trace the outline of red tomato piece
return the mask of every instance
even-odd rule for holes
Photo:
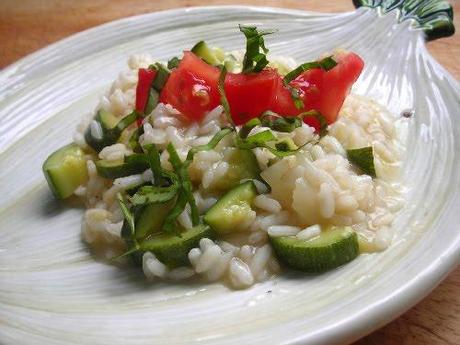
[[[148,100],[150,88],[153,81],[154,81],[157,71],[155,70],[140,68],[138,71],[138,83],[136,89],[136,102],[135,109],[139,112],[143,113]]]
[[[264,111],[269,110],[272,100],[274,94],[280,81],[280,77],[276,70],[272,69],[267,69],[257,73],[244,74],[240,73],[237,74],[229,73],[226,78],[225,83],[225,93],[229,103],[233,120],[236,125],[240,125],[255,117],[258,117]]]
[[[331,124],[336,121],[340,109],[351,87],[358,78],[364,66],[363,60],[356,54],[350,52],[340,54],[335,57],[338,64],[328,72],[321,69],[313,69],[305,72],[289,83],[289,85],[297,90],[304,105],[303,109],[297,109],[294,104],[290,91],[283,83],[279,83],[275,97],[271,106],[272,110],[282,115],[293,116],[309,110],[317,110],[324,116],[329,124]],[[319,122],[314,118],[305,118],[306,123],[319,130]]]
[[[192,121],[197,121],[201,120],[206,111],[210,111],[220,104],[220,98],[217,85],[220,72],[219,69],[206,63],[193,53],[186,51],[182,60],[177,68],[173,70],[160,95],[160,102],[169,104],[178,110]]]

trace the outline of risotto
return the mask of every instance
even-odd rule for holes
[[[347,93],[363,69],[364,62],[354,52],[338,51],[319,60],[298,65],[292,58],[269,56],[262,37],[272,32],[263,32],[254,27],[239,27],[247,39],[246,52],[224,52],[201,41],[182,57],[171,59],[166,66],[147,55],[132,56],[128,61],[128,69],[121,73],[101,100],[95,112],[84,117],[73,135],[73,142],[52,154],[44,164],[43,169],[51,189],[58,198],[79,197],[87,207],[82,222],[82,238],[96,253],[108,259],[130,262],[140,266],[148,279],[180,280],[198,276],[210,282],[222,281],[234,288],[245,288],[274,276],[286,267],[308,272],[321,272],[341,266],[357,257],[360,253],[382,251],[390,245],[393,236],[392,221],[403,203],[398,177],[403,146],[397,135],[394,116],[372,99]]]

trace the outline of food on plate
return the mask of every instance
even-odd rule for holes
[[[364,68],[364,62],[356,53],[339,50],[315,60],[298,65],[292,58],[269,55],[263,39],[274,31],[247,26],[239,26],[246,39],[246,51],[227,52],[202,41],[163,64],[146,55],[133,56],[128,60],[129,69],[121,74],[101,100],[95,112],[84,118],[77,128],[72,143],[52,153],[43,165],[43,171],[53,194],[62,200],[76,194],[86,204],[81,235],[94,251],[113,261],[129,261],[142,267],[147,278],[177,280],[200,276],[209,281],[223,281],[235,288],[245,288],[274,276],[283,266],[311,273],[323,272],[347,264],[361,253],[382,251],[391,244],[393,219],[403,203],[398,176],[403,147],[397,134],[394,116],[374,101],[349,92]]]

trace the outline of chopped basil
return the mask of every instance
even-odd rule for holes
[[[116,143],[120,137],[123,131],[137,120],[141,115],[135,110],[128,115],[121,119],[114,127],[110,128],[104,121],[102,115],[103,111],[99,110],[94,120],[98,123],[102,131],[102,138],[96,138],[92,135],[90,126],[85,133],[85,140],[89,146],[98,152],[102,150],[106,146],[108,146]]]
[[[159,152],[154,144],[149,144],[144,146],[144,148],[147,152],[148,161],[154,177],[154,185],[157,186],[161,186],[164,184],[163,171],[162,166],[161,168],[160,156]]]
[[[227,135],[234,131],[234,129],[232,128],[224,128],[219,131],[219,132],[215,134],[211,140],[207,144],[194,147],[188,151],[186,162],[185,160],[184,165],[188,166],[193,160],[194,155],[198,152],[201,151],[206,151],[214,149],[219,142]]]
[[[126,204],[124,199],[121,193],[117,193],[117,198],[122,212],[124,217],[129,227],[130,232],[134,237],[135,231],[135,227],[134,216],[130,211],[127,205]]]
[[[302,73],[309,70],[316,68],[320,68],[326,71],[330,70],[331,69],[337,65],[337,63],[332,57],[332,55],[321,60],[317,61],[303,63],[293,70],[287,74],[285,76],[283,80],[286,85],[297,77]]]
[[[278,151],[287,152],[294,151],[298,149],[298,147],[293,141],[291,138],[285,138],[275,143],[275,147]]]
[[[267,111],[262,114],[261,118],[261,122],[262,126],[267,127],[279,132],[284,132],[289,133],[293,131],[297,128],[302,126],[302,119],[296,116],[292,117],[284,117],[277,114],[271,111]]]
[[[157,105],[159,100],[159,92],[153,88],[150,88],[149,92],[149,96],[147,102],[144,112],[145,115],[149,115],[154,109]]]
[[[178,66],[181,61],[178,57],[174,57],[172,58],[167,62],[167,66],[170,70],[178,67]]]
[[[261,125],[261,120],[258,118],[253,118],[244,124],[238,133],[241,139],[242,138],[246,138],[249,134],[251,130],[257,126]]]
[[[347,156],[350,162],[360,169],[364,173],[372,177],[376,177],[374,162],[374,158],[372,145],[368,147],[365,147],[357,149],[353,149],[347,150]]]
[[[153,82],[152,83],[152,88],[153,88],[158,92],[160,92],[163,88],[165,84],[169,77],[170,73],[169,69],[164,66],[163,64],[156,62],[156,63],[149,66],[149,69],[153,69],[153,70],[157,71],[157,73]]]
[[[133,151],[137,153],[143,153],[141,145],[139,144],[139,140],[140,136],[144,133],[144,129],[143,126],[141,126],[137,128],[131,136],[129,140],[128,145]]]
[[[218,91],[220,96],[220,100],[227,118],[228,122],[234,127],[233,119],[232,118],[231,113],[230,106],[225,93],[225,79],[227,74],[227,70],[225,66],[222,67],[218,82]]]
[[[239,25],[240,31],[245,35],[246,39],[246,50],[243,61],[243,73],[260,72],[269,62],[266,57],[269,50],[265,47],[264,40],[263,36],[276,32],[276,30],[270,30],[258,31],[256,26],[245,26]]]
[[[302,118],[302,119],[310,117],[312,117],[317,119],[320,125],[319,132],[320,137],[322,137],[327,134],[328,123],[327,122],[326,118],[319,112],[315,110],[310,110],[310,111],[299,114],[298,117]]]

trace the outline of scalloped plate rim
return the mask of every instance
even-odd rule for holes
[[[387,299],[375,302],[358,314],[352,315],[345,320],[332,325],[327,329],[323,329],[314,335],[309,334],[293,339],[286,340],[290,343],[302,343],[306,340],[312,340],[322,343],[334,337],[345,337],[349,339],[356,339],[382,326],[398,316],[414,305],[436,287],[449,273],[455,269],[460,260],[460,232],[456,239],[444,253],[442,259],[433,261],[431,265],[420,271],[418,275],[404,283],[399,289],[388,295]],[[258,12],[282,14],[303,15],[312,14],[316,15],[333,16],[350,14],[354,11],[345,12],[329,13],[275,7],[234,5],[224,5],[222,6],[203,6],[183,7],[146,13],[114,20],[71,35],[27,55],[0,70],[0,79],[7,79],[16,73],[18,69],[27,66],[21,73],[28,74],[27,63],[52,51],[60,49],[63,44],[81,40],[87,35],[91,35],[101,29],[107,29],[122,23],[128,24],[141,18],[170,15],[189,12],[211,11],[216,9],[233,10],[247,10]],[[436,67],[447,77],[455,83],[457,94],[460,83],[425,49],[425,53],[436,63]],[[454,212],[460,205],[459,193],[457,192],[445,207],[444,218],[448,214]],[[435,223],[439,223],[440,219],[436,219]],[[373,324],[369,320],[378,322]]]

